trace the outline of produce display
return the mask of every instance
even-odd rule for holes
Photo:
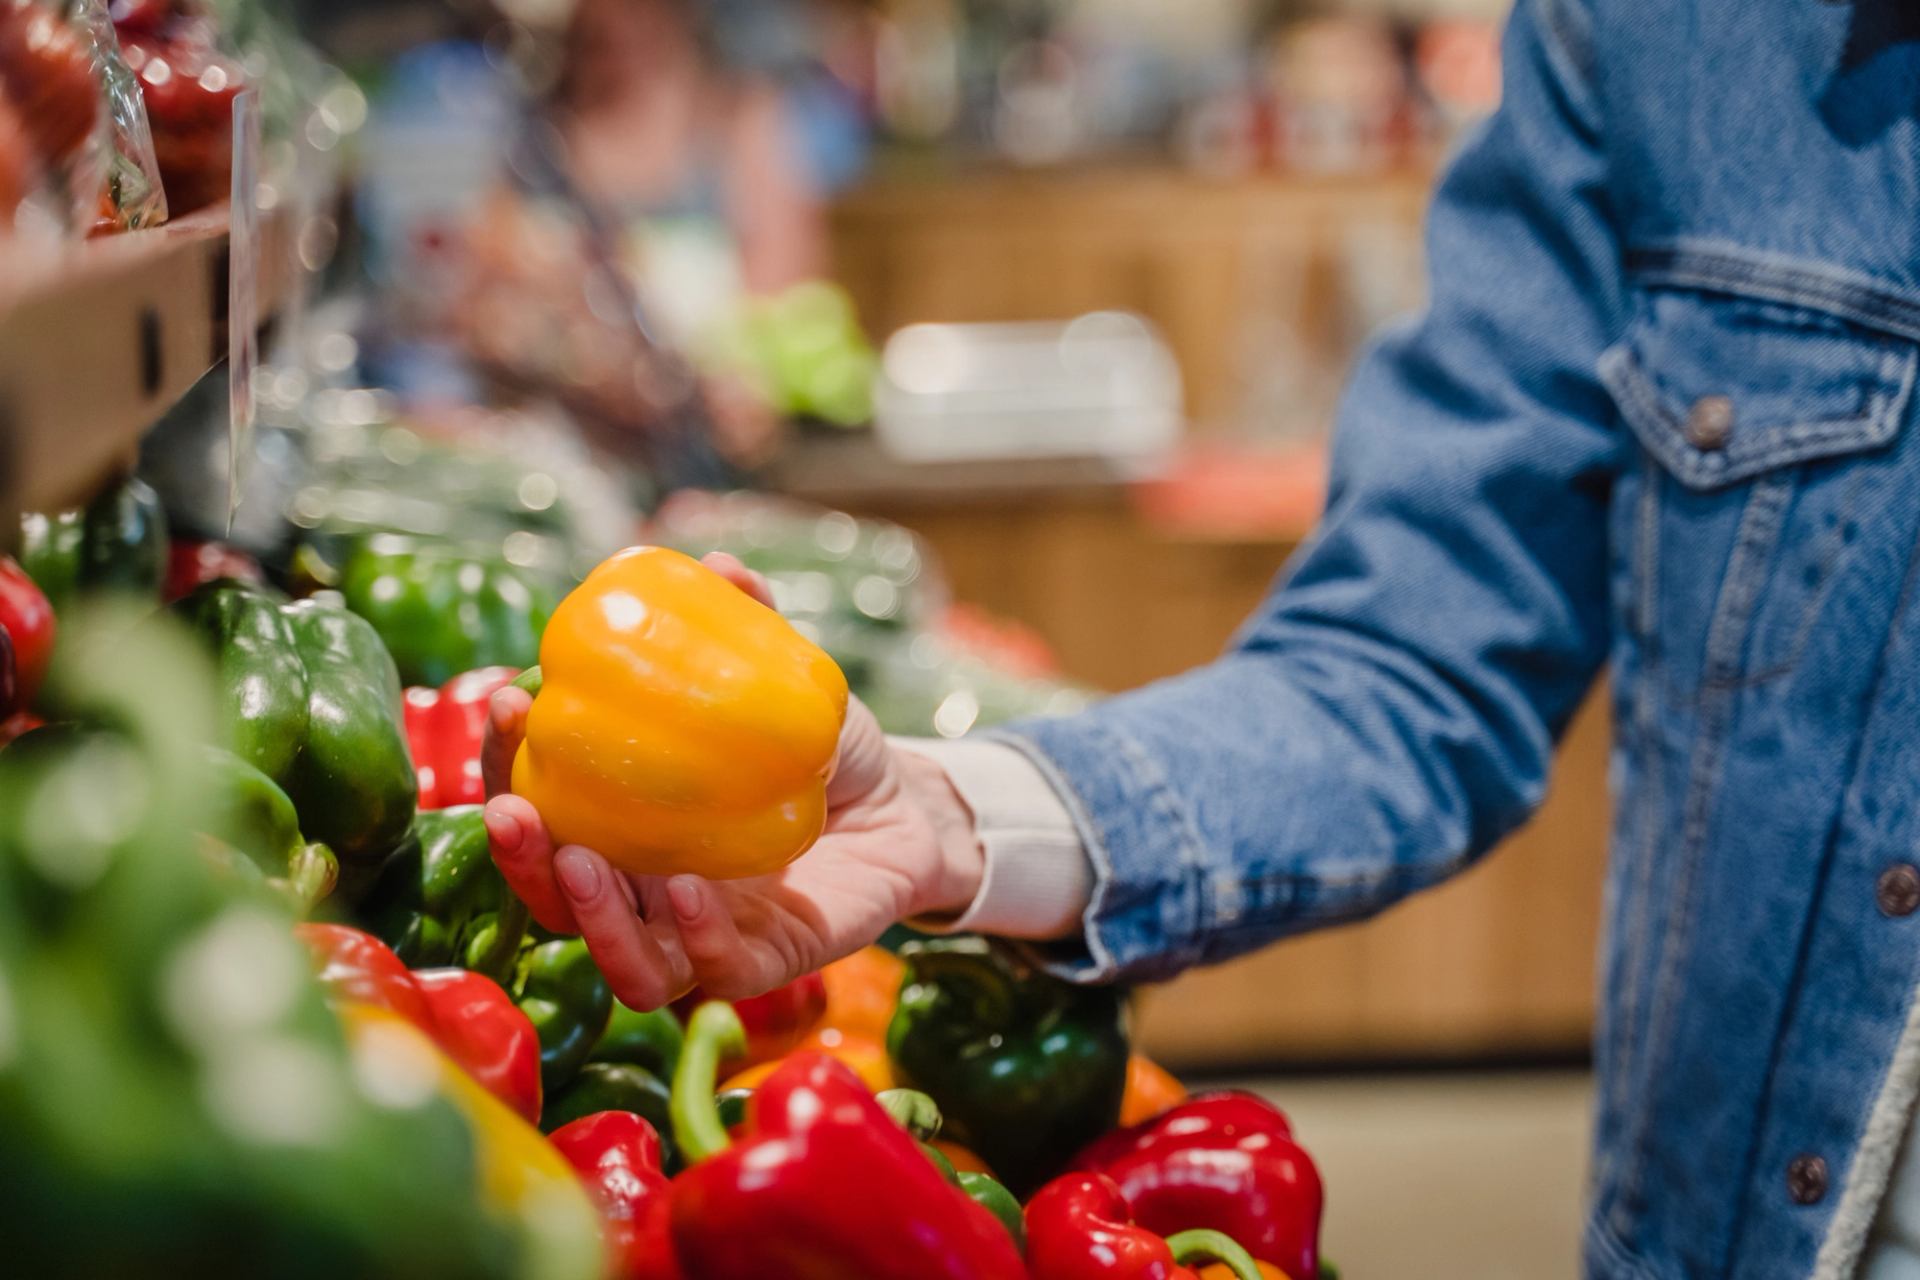
[[[582,941],[539,930],[491,861],[477,790],[486,696],[515,678],[513,667],[482,668],[406,693],[381,632],[325,589],[298,601],[260,583],[216,577],[163,605],[164,542],[140,489],[120,484],[79,512],[29,515],[30,557],[64,601],[59,617],[25,570],[0,561],[0,625],[15,704],[51,717],[0,753],[0,975],[21,1026],[46,1027],[67,980],[112,993],[93,1039],[0,1053],[0,1113],[29,1134],[0,1183],[44,1185],[80,1199],[151,1194],[172,1207],[172,1236],[97,1230],[85,1260],[105,1265],[140,1249],[146,1274],[185,1274],[241,1202],[262,1224],[239,1252],[268,1266],[312,1241],[355,1274],[646,1278],[1207,1276],[1319,1278],[1320,1177],[1281,1113],[1251,1094],[1186,1095],[1173,1078],[1129,1049],[1123,993],[1057,981],[1009,945],[973,937],[925,938],[859,953],[780,989],[730,1006],[692,992],[668,1010],[634,1010],[616,1000]],[[678,551],[642,547],[615,556],[562,599],[544,630],[528,737],[515,773],[558,827],[575,817],[615,855],[722,875],[782,864],[812,843],[847,693],[835,663],[774,613]],[[182,1066],[143,1078],[107,1137],[46,1072],[58,1053],[95,1053],[156,1015],[180,1023]],[[142,772],[110,819],[63,817],[49,847],[46,804],[92,804],[101,768]],[[193,1072],[265,1072],[239,1132]],[[62,939],[73,929],[123,933],[77,975]],[[177,1128],[196,1175],[134,1140],[161,1123]],[[61,1153],[102,1140],[125,1161],[88,1174]],[[667,821],[667,795],[705,795],[708,827]],[[196,548],[173,559],[252,572],[252,563]],[[138,980],[173,946],[158,995]],[[417,1231],[465,1233],[436,1253]],[[624,849],[608,836],[647,830],[647,845]],[[271,1002],[247,985],[279,973]],[[614,744],[650,747],[636,768]],[[149,651],[180,668],[155,680]]]

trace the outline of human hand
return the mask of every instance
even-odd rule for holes
[[[661,1007],[696,984],[716,999],[737,999],[767,991],[869,944],[894,922],[917,915],[957,911],[971,901],[979,887],[984,861],[968,810],[938,764],[890,745],[867,707],[852,699],[827,789],[828,813],[824,834],[808,853],[776,873],[748,879],[713,881],[694,875],[642,876],[620,872],[596,852],[577,845],[557,848],[532,803],[508,792],[512,761],[523,737],[531,696],[510,686],[493,695],[481,760],[489,797],[485,817],[495,863],[537,920],[550,931],[581,934],[617,998],[637,1010]],[[767,583],[731,556],[715,552],[703,562],[766,605],[772,603]]]

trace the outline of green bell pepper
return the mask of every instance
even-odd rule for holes
[[[492,861],[481,806],[469,805],[417,812],[409,836],[382,866],[377,878],[355,908],[355,921],[390,945],[410,969],[456,966],[483,974],[503,984],[511,980],[530,918],[522,901],[512,893]]]
[[[111,592],[157,601],[165,576],[168,545],[167,522],[159,498],[150,486],[136,478],[131,478],[104,491],[85,507],[50,513],[27,513],[22,516],[19,563],[60,613],[82,595]]]
[[[626,1064],[645,1069],[663,1080],[670,1080],[677,1065],[684,1040],[684,1033],[680,1023],[670,1010],[635,1011],[615,998],[607,1027],[589,1054],[589,1062]]]
[[[903,1084],[931,1096],[955,1139],[980,1155],[1022,1199],[1059,1171],[1080,1148],[1117,1125],[1125,1086],[1129,1050],[1121,992],[1114,989],[1074,986],[1035,969],[1007,947],[980,938],[958,937],[911,942],[900,950],[908,973],[888,1035],[888,1050]]]
[[[540,1128],[548,1134],[574,1120],[603,1111],[629,1111],[640,1115],[652,1124],[663,1140],[663,1164],[671,1167],[675,1159],[671,1137],[670,1088],[652,1072],[629,1064],[588,1062],[568,1084],[544,1100]]]
[[[220,580],[197,589],[173,605],[175,615],[199,635],[216,660],[226,740],[235,753],[283,787],[294,802],[303,832],[333,848],[347,872],[375,864],[403,841],[414,816],[418,791],[402,725],[401,692],[393,664],[370,625],[346,610],[314,600],[291,602],[267,588]]]
[[[916,1139],[924,1155],[935,1165],[947,1182],[958,1188],[969,1198],[993,1214],[1021,1249],[1025,1247],[1025,1230],[1022,1206],[1007,1188],[990,1175],[974,1171],[958,1172],[947,1156],[932,1144],[942,1130],[943,1118],[937,1106],[929,1096],[916,1090],[895,1088],[881,1092],[876,1099],[887,1113]]]
[[[285,791],[266,775],[228,751],[213,747],[201,748],[215,805],[205,833],[223,848],[244,856],[297,911],[303,913],[330,893],[338,877],[337,859],[325,844],[306,842],[301,832],[295,807]]]
[[[501,558],[486,558],[396,535],[377,535],[355,546],[341,570],[339,588],[349,609],[370,621],[390,649],[405,684],[436,687],[466,671],[488,666],[528,667],[538,660],[539,640],[557,600],[545,581]]]
[[[35,734],[0,753],[0,978],[9,1035],[0,1068],[0,1253],[9,1276],[352,1276],[359,1280],[416,1280],[430,1276],[498,1280],[579,1272],[537,1269],[536,1241],[482,1203],[470,1129],[451,1104],[436,1098],[397,1108],[355,1087],[354,1064],[282,908],[207,865],[200,835],[219,822],[220,797],[200,748],[214,728],[215,688],[208,662],[179,630],[118,614],[97,630],[83,607],[63,622],[62,645],[78,660],[55,664],[48,686],[80,732]]]
[[[553,1096],[575,1078],[609,1025],[613,1001],[611,991],[583,941],[576,938],[543,942],[524,951],[515,992],[516,1002],[533,1024],[540,1043],[542,1085],[548,1096]]]

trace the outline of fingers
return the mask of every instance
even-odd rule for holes
[[[483,814],[494,861],[513,892],[525,902],[531,914],[544,927],[560,934],[577,932],[573,911],[554,878],[554,851],[550,834],[532,805],[520,796],[504,795],[490,799]]]
[[[554,857],[554,873],[587,946],[614,994],[633,1009],[648,1010],[664,1006],[694,984],[684,956],[677,947],[664,948],[653,927],[635,912],[632,900],[621,886],[622,877],[599,855],[579,846],[566,846]]]
[[[481,758],[482,774],[487,795],[496,796],[510,791],[512,763],[524,736],[527,714],[532,704],[532,697],[524,690],[508,687],[496,691],[490,698],[488,720],[484,731]]]
[[[839,809],[864,799],[874,792],[887,775],[893,750],[872,712],[857,697],[849,700],[846,718],[827,789],[827,799],[830,809]]]
[[[770,584],[764,575],[750,569],[736,557],[729,553],[715,551],[702,557],[702,563],[722,576],[760,603],[771,608],[775,607],[773,595]]]
[[[746,943],[734,918],[712,884],[694,875],[677,875],[665,881],[665,889],[687,961],[704,994],[716,999],[730,1000],[758,994],[778,984],[780,975],[769,972],[760,949]]]

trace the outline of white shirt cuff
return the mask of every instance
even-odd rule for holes
[[[1038,941],[1078,936],[1094,885],[1094,871],[1068,809],[1041,771],[1016,749],[993,741],[893,738],[893,745],[924,757],[940,766],[972,813],[985,860],[983,880],[975,900],[958,916],[909,921],[914,928],[931,933],[974,932]]]

